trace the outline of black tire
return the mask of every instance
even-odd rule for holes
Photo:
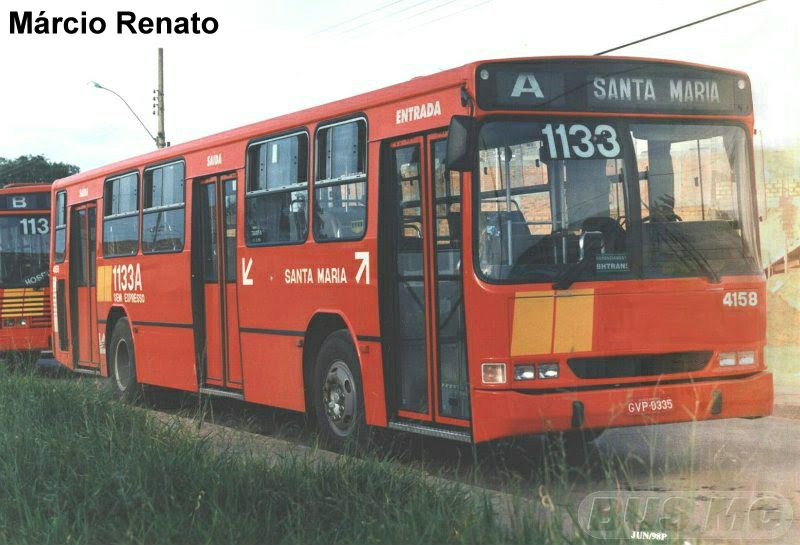
[[[369,437],[364,414],[364,400],[358,355],[347,330],[343,329],[331,333],[323,342],[319,351],[313,372],[312,401],[321,440],[328,447],[338,451],[361,450],[368,444]]]
[[[118,399],[128,402],[135,402],[141,397],[142,389],[137,379],[136,373],[134,349],[131,329],[127,318],[120,318],[115,325],[112,334],[108,355],[109,377],[112,389]]]

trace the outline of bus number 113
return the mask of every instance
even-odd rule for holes
[[[23,235],[41,234],[45,234],[49,233],[49,220],[46,218],[25,218],[20,220],[20,223],[22,227]]]

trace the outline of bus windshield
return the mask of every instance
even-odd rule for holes
[[[39,287],[47,284],[49,263],[49,213],[0,216],[0,288],[27,287]]]
[[[483,124],[479,136],[479,169],[476,184],[477,241],[478,271],[490,282],[553,282],[569,274],[575,280],[608,280],[641,277],[651,278],[705,276],[716,281],[721,275],[758,274],[760,270],[755,249],[754,195],[750,182],[748,147],[744,129],[734,125],[687,124],[639,121],[539,119],[490,121]]]

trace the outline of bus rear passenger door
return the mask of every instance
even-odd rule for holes
[[[96,306],[96,205],[92,203],[72,207],[70,214],[70,251],[69,258],[70,276],[70,314],[73,362],[74,367],[99,367],[99,347],[95,341],[97,337]]]
[[[215,176],[195,182],[193,196],[192,277],[194,320],[196,345],[201,387],[238,390],[242,388],[241,361],[239,347],[236,278],[236,199],[237,185],[235,176]]]

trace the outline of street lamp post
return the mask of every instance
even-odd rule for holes
[[[132,114],[145,130],[149,136],[158,147],[163,147],[160,142],[151,132],[140,118],[135,112],[125,99],[115,91],[104,86],[95,81],[90,81],[91,85],[96,88],[108,91],[117,97],[122,101]]]

